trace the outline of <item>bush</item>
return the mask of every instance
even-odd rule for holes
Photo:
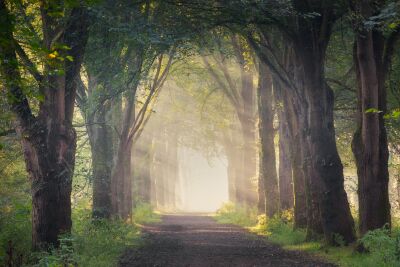
[[[233,224],[241,226],[246,227],[254,226],[257,222],[257,209],[248,207],[239,206],[235,206],[235,204],[231,203],[224,203],[221,208],[217,210],[215,218],[219,223],[229,224]]]
[[[367,232],[359,241],[363,246],[369,253],[369,260],[377,265],[384,266],[400,266],[400,237],[399,233],[395,231],[391,234],[390,230],[386,227]]]

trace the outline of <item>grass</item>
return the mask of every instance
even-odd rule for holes
[[[133,219],[136,224],[156,223],[161,221],[161,217],[159,214],[155,213],[151,205],[147,203],[138,203],[135,208],[133,212]]]
[[[255,225],[257,222],[257,211],[255,208],[251,208],[236,206],[232,203],[225,203],[216,213],[215,218],[218,223],[225,224],[233,224],[238,225],[244,227],[249,227]]]
[[[327,246],[322,240],[318,240],[310,242],[306,242],[306,233],[303,229],[293,230],[293,211],[283,211],[280,215],[273,218],[268,218],[264,215],[257,216],[249,209],[237,208],[232,204],[225,205],[217,212],[216,218],[217,222],[236,224],[245,227],[256,234],[261,235],[271,242],[281,245],[285,249],[292,250],[303,251],[344,267],[396,267],[400,266],[400,228],[394,227],[391,232],[387,228],[379,229],[369,232],[362,238],[357,241],[357,243],[362,243],[368,252],[362,253],[356,252],[355,245],[335,247]]]
[[[160,215],[154,213],[151,205],[143,203],[137,205],[133,212],[134,223],[117,220],[92,220],[91,215],[91,207],[88,201],[82,201],[73,210],[73,228],[71,234],[60,238],[60,248],[44,253],[30,253],[31,234],[30,211],[30,202],[25,206],[15,206],[14,209],[7,214],[7,218],[0,218],[0,226],[2,227],[0,233],[0,266],[6,265],[7,259],[5,252],[9,248],[8,241],[12,240],[14,256],[13,263],[17,266],[29,266],[48,267],[69,266],[102,267],[116,266],[119,258],[125,249],[142,245],[140,224],[156,222],[160,221]],[[6,213],[2,213],[4,217]]]

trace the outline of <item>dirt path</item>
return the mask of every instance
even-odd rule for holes
[[[247,232],[239,227],[228,225],[217,224],[211,217],[206,216],[184,215],[165,215],[161,223],[145,226],[145,242],[144,246],[136,250],[129,250],[124,253],[119,262],[119,266],[177,266],[272,266],[276,267],[297,266],[335,266],[315,259],[304,253],[284,250],[278,246],[266,242],[263,238]]]

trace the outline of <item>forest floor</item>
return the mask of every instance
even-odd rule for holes
[[[136,249],[127,249],[118,262],[120,267],[131,266],[216,266],[272,266],[277,267],[308,266],[319,267],[336,266],[314,257],[304,252],[285,250],[279,246],[266,241],[264,237],[253,234],[240,227],[226,224],[218,224],[211,216],[190,214],[177,214],[173,215],[164,215],[161,222],[144,226],[144,245]]]

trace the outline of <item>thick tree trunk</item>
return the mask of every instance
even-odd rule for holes
[[[111,184],[112,158],[113,154],[112,149],[112,142],[110,130],[106,119],[108,111],[106,107],[102,107],[96,114],[94,120],[89,122],[88,131],[89,138],[91,145],[93,176],[93,206],[92,213],[94,218],[110,218],[112,210],[111,201]]]
[[[23,140],[23,146],[27,170],[32,183],[32,236],[33,248],[36,250],[46,248],[51,245],[58,246],[59,244],[58,239],[59,235],[70,231],[72,225],[71,216],[71,198],[73,168],[75,161],[76,137],[75,132],[73,128],[68,128],[64,125],[52,125],[49,121],[50,129],[43,127],[35,129],[45,134],[35,137],[31,134],[29,140]],[[20,134],[27,134],[23,129]]]
[[[324,51],[310,50],[312,40],[310,36],[304,35],[307,40],[303,40],[304,44],[299,47],[297,52],[300,57],[304,80],[304,89],[307,102],[307,126],[308,131],[307,138],[309,146],[309,157],[305,157],[310,161],[310,173],[309,187],[312,193],[308,195],[318,204],[322,226],[326,241],[332,244],[336,244],[337,235],[341,235],[345,242],[351,242],[355,240],[354,224],[350,211],[349,205],[344,187],[343,167],[337,151],[335,136],[333,117],[333,93],[326,85],[324,78]],[[312,206],[308,206],[310,212],[314,210]]]
[[[3,0],[0,0],[0,72],[6,88],[9,94],[10,105],[18,120],[17,130],[21,137],[27,172],[31,181],[32,203],[32,244],[34,250],[46,249],[59,246],[59,234],[69,233],[71,229],[71,202],[72,178],[74,170],[76,145],[76,133],[72,126],[72,120],[76,89],[74,81],[79,72],[82,58],[87,38],[87,14],[85,9],[78,7],[71,10],[70,17],[66,17],[68,26],[59,29],[63,35],[59,41],[67,45],[71,48],[69,52],[74,58],[74,62],[65,62],[65,75],[43,75],[38,81],[41,91],[46,97],[41,104],[38,116],[34,116],[30,108],[28,100],[20,86],[21,82],[21,76],[14,43],[12,19]],[[49,45],[54,36],[53,30],[58,24],[49,18],[49,10],[42,8],[41,17],[46,49],[50,49]],[[49,72],[54,71],[51,67],[45,64],[45,68]]]
[[[276,165],[276,159],[275,152],[273,119],[274,117],[273,106],[272,78],[268,68],[264,64],[260,64],[260,70],[258,91],[259,121],[259,127],[261,147],[260,152],[260,174],[264,182],[265,198],[265,212],[268,217],[274,216],[279,210],[279,193],[277,176]]]
[[[129,130],[135,118],[135,107],[133,97],[129,97],[126,99],[127,103],[124,109],[124,114],[121,133],[119,137],[119,141],[116,150],[114,167],[112,171],[111,185],[113,216],[118,217],[122,219],[126,219],[130,218],[133,206],[132,191],[132,172],[131,168],[132,146],[132,140],[128,140],[128,136]]]
[[[332,3],[326,7],[321,5],[310,6],[301,1],[295,1],[295,8],[306,12],[313,11],[319,12],[320,16],[311,19],[301,18],[297,20],[298,28],[296,38],[292,39],[294,52],[296,56],[296,63],[295,74],[302,83],[297,83],[299,92],[305,97],[301,103],[304,108],[306,117],[305,124],[301,123],[301,127],[306,130],[305,134],[309,150],[309,157],[303,158],[304,163],[309,166],[310,190],[317,195],[307,194],[315,199],[320,211],[320,217],[325,238],[328,243],[333,244],[337,243],[337,236],[340,235],[346,243],[353,242],[355,238],[354,225],[344,187],[343,167],[336,146],[333,112],[334,97],[332,91],[326,84],[324,67],[326,50],[334,23],[336,19],[335,8]],[[314,207],[308,206],[309,211]]]
[[[124,219],[128,219],[131,214],[133,204],[132,197],[132,184],[131,161],[131,144],[127,143],[124,148],[120,147],[112,174],[112,206],[113,216],[119,218]]]
[[[389,180],[388,165],[388,157],[389,157],[387,136],[383,116],[386,110],[385,73],[383,61],[384,39],[381,33],[364,30],[357,37],[356,44],[355,63],[357,67],[358,93],[359,108],[358,125],[358,129],[355,134],[352,145],[354,155],[356,160],[358,179],[358,186],[360,229],[362,235],[368,231],[380,228],[386,225],[390,227],[391,221],[389,196],[388,187]],[[372,15],[372,5],[371,1],[364,1],[360,4],[360,12],[367,17]]]

